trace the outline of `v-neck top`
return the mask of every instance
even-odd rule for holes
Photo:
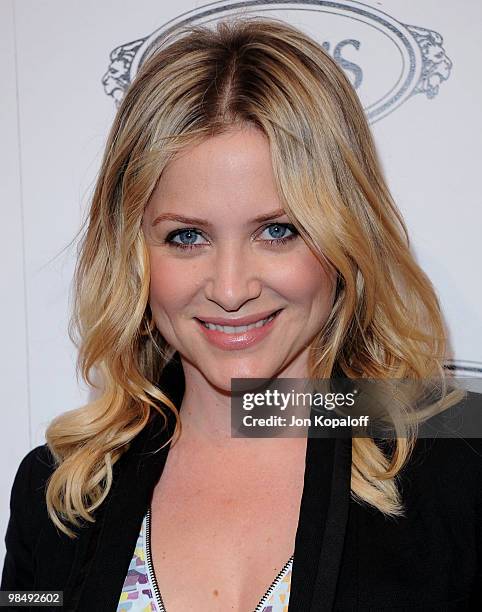
[[[169,612],[164,605],[154,571],[151,552],[150,539],[151,511],[149,507],[144,517],[133,554],[118,603],[117,612]],[[256,607],[254,612],[287,612],[289,598],[293,559],[292,555],[268,588]]]

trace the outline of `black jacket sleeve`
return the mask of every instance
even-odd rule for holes
[[[34,589],[35,573],[34,552],[41,530],[41,517],[45,510],[45,488],[48,478],[53,470],[53,458],[47,446],[43,445],[32,449],[22,460],[15,476],[11,492],[10,503],[10,516],[5,537],[6,552],[0,590],[30,590]]]

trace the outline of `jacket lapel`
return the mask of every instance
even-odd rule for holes
[[[325,612],[332,611],[341,560],[347,521],[350,492],[351,454],[351,439],[317,438],[309,437],[307,443],[306,463],[304,485],[301,501],[299,522],[296,536],[288,612]]]

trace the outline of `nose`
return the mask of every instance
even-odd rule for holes
[[[263,283],[260,273],[261,269],[256,254],[240,248],[234,242],[226,243],[219,247],[213,263],[210,267],[205,281],[205,295],[208,300],[216,303],[226,311],[237,311],[247,302],[257,298],[261,294]]]

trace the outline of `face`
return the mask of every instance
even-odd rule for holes
[[[149,302],[157,328],[163,336],[180,354],[187,380],[186,368],[192,368],[218,389],[230,391],[232,378],[307,377],[307,347],[326,321],[333,305],[335,289],[335,271],[331,268],[326,271],[308,247],[282,210],[274,179],[268,140],[264,134],[252,127],[234,129],[183,151],[166,167],[145,211],[142,227],[149,251],[151,270]],[[233,329],[245,321],[236,321],[248,317],[255,321],[263,320],[276,311],[280,312],[262,327]],[[202,321],[224,319],[232,326],[208,330]]]

